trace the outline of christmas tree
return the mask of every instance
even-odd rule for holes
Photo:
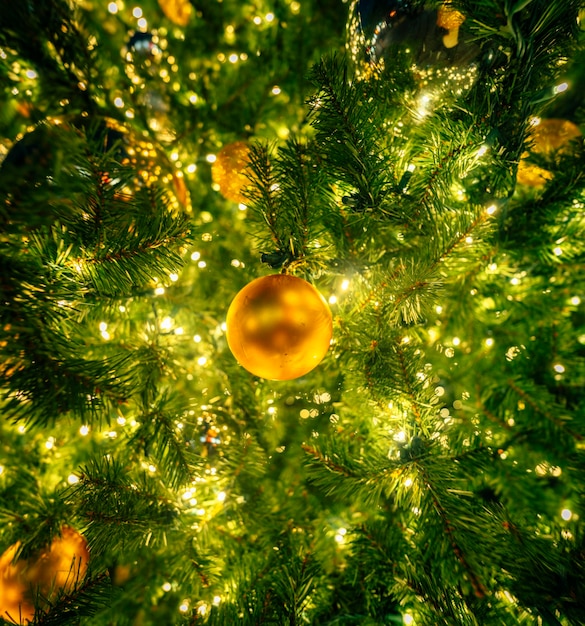
[[[585,623],[585,397],[585,301],[583,274],[585,243],[584,57],[581,0],[355,0],[349,3],[311,0],[46,0],[0,4],[0,399],[0,617],[7,624],[159,625],[163,624],[466,625],[575,625]]]

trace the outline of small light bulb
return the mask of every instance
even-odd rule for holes
[[[563,520],[568,521],[570,521],[573,515],[572,511],[568,509],[563,509],[561,512],[561,516]]]

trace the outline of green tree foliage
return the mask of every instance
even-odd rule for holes
[[[471,85],[458,89],[434,75],[429,82],[397,51],[373,66],[345,23],[370,4],[283,0],[159,1],[50,0],[1,4],[0,12],[0,555],[18,542],[15,559],[35,559],[68,524],[89,542],[89,572],[46,597],[37,587],[27,590],[38,609],[31,623],[135,626],[161,624],[489,626],[503,624],[570,626],[585,623],[584,511],[584,255],[585,151],[580,133],[547,152],[539,149],[534,123],[558,118],[584,130],[582,1],[576,0],[453,0],[449,9],[462,11],[461,35],[477,54]],[[230,301],[251,279],[281,270],[304,277],[318,287],[333,311],[334,331],[330,352],[317,368],[296,381],[259,380],[236,363],[227,346],[224,323]],[[244,205],[223,197],[211,171],[220,149],[237,140],[250,145]],[[10,557],[0,560],[0,616],[7,624],[23,622],[13,602]],[[406,17],[433,15],[443,2],[388,2],[382,8],[413,9]],[[526,168],[545,175],[537,185],[521,178]],[[168,10],[181,5],[190,17],[182,24]]]

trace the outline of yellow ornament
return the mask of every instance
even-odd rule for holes
[[[35,612],[34,600],[51,601],[62,591],[67,593],[73,589],[75,585],[84,579],[87,570],[89,555],[87,542],[77,531],[65,525],[49,546],[30,558],[13,561],[20,545],[18,542],[9,547],[0,558],[0,615],[20,623],[25,620],[33,620]]]
[[[303,279],[288,275],[278,274],[258,278],[247,285],[234,297],[227,314],[227,342],[236,360],[246,369],[257,376],[271,380],[289,380],[303,376],[317,366],[328,351],[332,335],[332,315],[326,302],[316,288]]]
[[[158,0],[159,5],[166,17],[176,25],[184,27],[189,23],[192,10],[192,6],[189,0]]]
[[[249,163],[249,147],[245,142],[237,141],[223,147],[218,154],[215,161],[212,165],[212,180],[219,188],[220,193],[227,199],[237,203],[241,203],[245,204],[247,200],[243,194],[244,189],[249,183],[247,176],[245,171]]]
[[[566,153],[569,149],[571,140],[581,137],[581,131],[577,125],[567,120],[559,119],[543,119],[537,124],[533,126],[530,132],[531,152],[545,156],[551,156],[555,153]],[[545,183],[553,178],[552,172],[528,162],[529,152],[525,152],[519,163],[517,175],[517,183],[534,187],[542,187]]]

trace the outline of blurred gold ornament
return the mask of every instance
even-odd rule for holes
[[[192,6],[189,0],[158,0],[160,7],[167,18],[175,24],[182,27],[186,26],[190,21],[192,10]]]
[[[218,154],[215,161],[212,165],[212,180],[219,188],[220,193],[226,198],[234,202],[246,204],[247,200],[243,194],[244,189],[249,183],[245,171],[249,163],[249,147],[245,142],[237,141],[223,147]]]
[[[62,526],[59,536],[54,538],[49,547],[26,559],[20,559],[13,563],[20,544],[18,542],[9,547],[0,558],[0,615],[5,618],[9,617],[18,624],[25,620],[33,620],[35,612],[35,601],[49,602],[55,599],[60,592],[69,593],[75,585],[84,579],[88,567],[89,555],[87,541],[72,527]]]
[[[553,178],[553,174],[546,169],[528,161],[531,152],[535,154],[551,157],[555,153],[561,154],[567,153],[570,148],[570,142],[574,139],[581,137],[582,133],[577,125],[570,121],[561,119],[543,119],[533,126],[528,136],[531,142],[530,151],[524,153],[518,165],[517,183],[534,187],[542,187],[545,183]]]
[[[115,161],[136,171],[132,184],[122,190],[123,195],[132,196],[137,189],[156,186],[161,188],[168,207],[172,212],[190,211],[190,198],[184,181],[161,148],[150,139],[139,135],[118,121],[108,117],[88,118],[80,116],[50,118],[48,122],[34,127],[13,145],[2,164],[0,173],[8,178],[15,177],[28,183],[20,189],[19,195],[46,185],[52,185],[58,175],[70,178],[81,177],[86,178],[86,173],[82,172],[72,158],[71,146],[87,141],[92,149],[104,153],[113,150]],[[110,179],[110,172],[103,172],[102,180],[107,183]]]
[[[332,335],[332,317],[329,307],[317,289],[305,280],[289,275],[278,274],[258,278],[247,285],[234,297],[227,314],[227,342],[236,360],[246,369],[257,376],[271,380],[288,380],[300,377],[316,367],[328,351]]]

